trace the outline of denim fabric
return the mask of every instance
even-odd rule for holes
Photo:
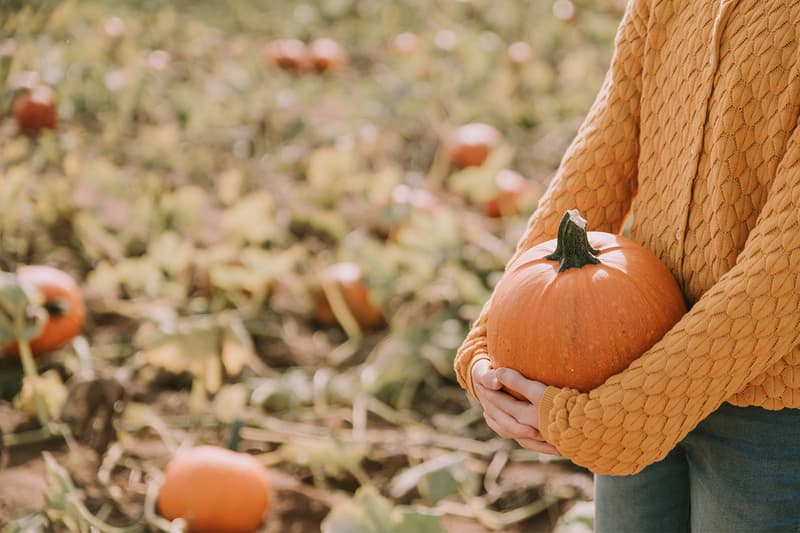
[[[718,410],[703,421],[664,459],[631,476],[609,476],[599,475],[595,476],[596,529],[597,533],[670,533],[674,532],[719,533],[800,532],[800,409],[766,410],[756,407],[740,408],[724,403]]]

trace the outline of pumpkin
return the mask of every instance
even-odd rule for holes
[[[563,215],[556,239],[539,244],[524,252],[509,266],[495,289],[487,322],[487,343],[492,366],[513,368],[527,377],[553,386],[574,388],[586,392],[600,385],[609,377],[621,371],[658,341],[686,312],[683,296],[670,271],[653,253],[629,239],[604,232],[586,232],[586,222],[575,209]]]
[[[523,207],[539,196],[540,190],[538,182],[527,179],[517,172],[509,169],[504,169],[495,174],[495,194],[483,203],[482,207],[485,214],[490,217],[500,217],[504,215],[512,215],[519,214]]]
[[[278,39],[267,44],[265,51],[265,56],[268,61],[283,69],[293,71],[298,71],[303,70],[309,66],[310,59],[308,47],[304,42],[298,39]]]
[[[31,351],[36,355],[51,351],[62,346],[79,334],[84,322],[86,313],[82,293],[76,281],[67,273],[59,269],[44,265],[26,265],[17,269],[16,274],[21,284],[29,285],[39,292],[42,298],[42,304],[49,315],[42,332],[30,342]],[[18,346],[14,343],[3,349],[5,354],[11,356],[18,356]]]
[[[343,262],[328,266],[322,273],[323,283],[328,283],[338,288],[342,295],[344,302],[360,326],[367,329],[378,325],[383,318],[381,309],[371,301],[368,288],[364,281],[362,271],[357,264],[349,262]],[[332,325],[337,322],[324,292],[318,291],[314,297],[314,316],[321,324]]]
[[[23,90],[15,99],[12,108],[13,113],[20,130],[34,133],[44,129],[50,129],[55,128],[57,121],[57,112],[54,91],[49,86],[41,84],[27,90]]]
[[[469,123],[458,128],[447,138],[446,149],[451,160],[458,166],[465,167],[482,165],[495,146],[499,143],[501,136],[497,129],[488,124],[480,123]]]
[[[405,31],[396,35],[392,41],[392,51],[401,55],[410,55],[420,51],[422,46],[421,41],[417,34],[409,31]]]
[[[521,41],[515,41],[507,47],[507,56],[510,62],[515,65],[521,65],[530,61],[533,56],[533,49],[527,42]]]
[[[104,35],[110,39],[114,40],[119,39],[124,36],[126,28],[125,23],[120,17],[112,16],[104,20],[101,28]]]
[[[567,23],[576,23],[578,16],[578,11],[576,6],[572,0],[556,0],[553,5],[552,10],[554,16],[561,21]]]
[[[147,63],[148,67],[157,72],[167,72],[172,62],[172,57],[170,53],[164,50],[157,49],[150,52],[147,57]]]
[[[422,188],[410,187],[404,184],[400,184],[393,189],[388,204],[383,207],[382,220],[385,226],[387,240],[396,242],[399,233],[407,222],[417,213],[433,214],[440,206],[440,201],[436,195]]]
[[[186,520],[190,532],[205,533],[242,533],[255,531],[262,522],[270,504],[271,483],[266,467],[251,455],[215,446],[201,445],[178,454],[165,467],[163,483],[158,493],[157,504],[159,512],[170,521],[181,517]]]
[[[346,54],[343,48],[337,41],[327,38],[319,38],[312,41],[309,46],[309,52],[312,65],[316,71],[321,72],[338,69],[346,62]]]

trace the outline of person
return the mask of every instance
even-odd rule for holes
[[[690,309],[664,337],[621,372],[589,392],[553,387],[524,377],[514,370],[491,367],[485,330],[492,303],[491,296],[455,355],[455,366],[460,384],[482,405],[486,422],[496,433],[532,450],[562,455],[595,473],[596,531],[669,532],[800,531],[800,128],[797,123],[800,107],[800,3],[796,0],[629,0],[618,31],[610,69],[596,99],[534,213],[508,265],[532,245],[553,238],[563,212],[577,208],[593,230],[619,233],[636,199],[630,237],[653,252],[673,272]],[[503,391],[505,387],[521,392],[527,400],[518,400]]]

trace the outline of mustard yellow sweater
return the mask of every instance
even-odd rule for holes
[[[760,406],[767,409],[800,408],[800,129],[797,124],[800,107],[800,0],[631,0],[619,28],[611,68],[595,102],[528,225],[512,259],[535,244],[554,237],[560,217],[566,209],[578,208],[594,230],[619,232],[636,198],[631,236],[654,253],[671,269],[692,308],[657,344],[627,368],[587,394],[549,386],[538,409],[543,436],[564,455],[599,474],[631,474],[662,458],[699,423],[726,401],[739,406]],[[491,297],[456,355],[455,367],[461,384],[473,394],[470,372],[473,362],[487,357],[485,326],[491,307]]]

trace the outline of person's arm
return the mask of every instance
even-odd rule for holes
[[[567,209],[578,209],[589,222],[592,230],[616,233],[620,231],[636,193],[642,61],[645,32],[649,17],[648,0],[636,0],[628,4],[615,40],[615,50],[610,68],[598,96],[565,155],[538,207],[529,220],[527,230],[518,243],[516,252],[508,264],[523,252],[538,243],[555,237],[560,218]],[[456,354],[455,367],[459,383],[474,396],[471,375],[472,364],[488,357],[486,343],[486,317],[492,301],[490,297]]]
[[[657,344],[623,371],[588,393],[550,387],[545,390],[538,411],[539,428],[544,438],[564,455],[597,473],[612,474],[631,474],[662,458],[702,420],[788,353],[800,354],[800,182],[800,127],[799,123],[790,139],[761,213],[734,267],[722,276]],[[783,378],[800,385],[800,377],[795,373]],[[787,389],[786,394],[797,394],[795,389]]]

